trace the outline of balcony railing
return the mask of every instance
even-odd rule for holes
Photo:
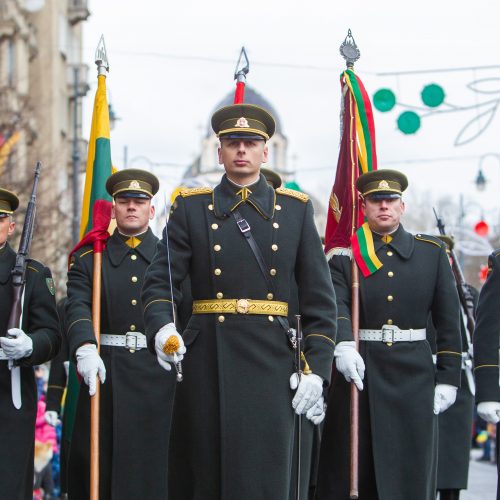
[[[69,22],[73,25],[85,20],[89,17],[90,13],[88,6],[88,0],[69,0],[68,5],[68,18]]]

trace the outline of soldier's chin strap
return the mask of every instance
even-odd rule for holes
[[[274,294],[274,287],[268,276],[267,271],[268,267],[265,263],[264,257],[259,246],[258,245],[251,232],[251,228],[248,222],[242,216],[238,210],[234,210],[232,213],[236,221],[238,227],[251,249],[258,264],[267,286],[270,292]],[[292,328],[291,329],[284,318],[280,316],[276,316],[276,318],[284,330],[292,348],[295,349],[297,342],[295,332]]]

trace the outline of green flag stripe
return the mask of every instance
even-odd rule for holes
[[[112,197],[107,192],[105,188],[106,180],[111,175],[112,171],[110,147],[110,140],[107,138],[98,138],[96,142],[91,191],[89,209],[89,216],[86,229],[85,234],[92,229],[93,206],[96,200],[103,200],[112,201]]]
[[[378,269],[369,256],[367,250],[368,246],[363,228],[362,226],[358,231],[358,239],[360,250],[361,255],[364,261],[371,273],[375,272]]]

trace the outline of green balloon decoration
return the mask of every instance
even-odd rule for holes
[[[393,109],[394,105],[395,107],[396,99],[395,94],[390,89],[384,88],[379,90],[374,94],[373,99],[373,103],[376,109],[381,112],[387,112]]]
[[[443,103],[445,97],[445,93],[442,87],[436,84],[429,84],[424,87],[421,93],[422,102],[429,107],[433,107],[433,108],[437,107]]]
[[[401,113],[398,118],[397,123],[399,130],[405,134],[414,134],[420,127],[421,122],[419,115],[412,111],[406,111]]]

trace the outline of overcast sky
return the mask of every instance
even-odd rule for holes
[[[338,77],[345,65],[338,49],[350,28],[362,53],[355,67],[371,97],[379,88],[391,88],[401,103],[422,108],[420,93],[425,85],[435,82],[445,89],[447,104],[469,108],[425,117],[417,134],[405,136],[397,130],[396,119],[404,108],[398,107],[388,113],[375,112],[379,168],[398,168],[409,176],[411,190],[421,196],[428,192],[430,199],[449,194],[457,203],[461,192],[464,196],[471,223],[480,216],[478,204],[484,205],[486,218],[498,218],[500,175],[500,110],[495,112],[495,99],[500,98],[499,2],[482,0],[467,2],[425,0],[410,2],[391,0],[350,2],[278,0],[244,2],[188,0],[180,2],[116,0],[89,0],[91,15],[84,28],[84,58],[90,67],[91,92],[85,102],[84,136],[89,134],[89,123],[95,89],[94,53],[100,34],[104,34],[111,67],[107,83],[111,103],[120,119],[111,136],[113,161],[120,169],[123,165],[123,147],[128,146],[129,166],[148,168],[147,164],[135,158],[145,156],[154,162],[187,165],[197,156],[213,108],[234,86],[234,67],[242,44],[248,49],[251,67],[247,82],[273,104],[279,115],[289,142],[289,164],[297,169],[296,181],[326,203],[333,182],[338,151],[340,94]],[[491,123],[479,138],[463,146],[453,146],[457,137],[466,123],[488,110]],[[483,171],[489,182],[485,192],[477,194],[474,184],[481,155],[494,153],[483,158]],[[165,184],[176,185],[184,170],[165,167],[160,174]],[[464,132],[473,135],[486,120],[486,115]],[[488,80],[478,85],[488,93],[473,92],[469,85],[475,80]],[[416,74],[384,74],[416,70],[431,70]],[[451,72],[438,69],[477,68]],[[483,69],[478,67],[495,65],[499,68]]]

